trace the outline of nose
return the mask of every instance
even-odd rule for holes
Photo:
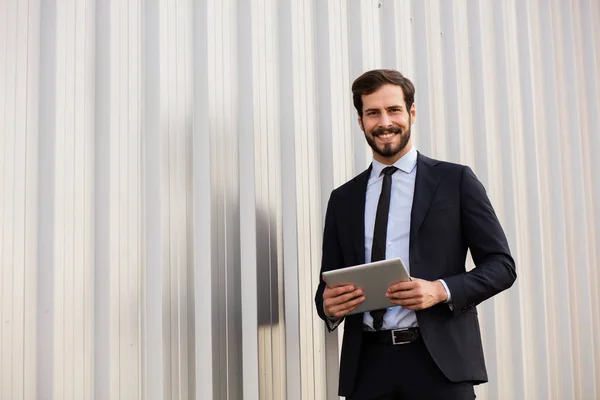
[[[384,112],[385,113],[381,113],[381,116],[379,121],[379,125],[384,128],[386,128],[392,125],[391,123],[391,119],[389,118],[388,114]]]

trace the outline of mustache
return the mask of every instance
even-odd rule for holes
[[[372,136],[375,137],[386,133],[390,133],[397,134],[401,132],[401,130],[399,127],[393,126],[392,127],[386,128],[379,128],[372,131]]]

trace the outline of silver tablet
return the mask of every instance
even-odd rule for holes
[[[408,271],[400,258],[379,261],[323,272],[323,278],[329,287],[333,287],[351,284],[358,288],[362,289],[365,296],[365,301],[348,315],[394,306],[385,295],[388,287],[393,284],[398,282],[411,280]]]

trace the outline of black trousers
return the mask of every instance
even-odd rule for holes
[[[354,392],[347,400],[471,400],[475,398],[473,384],[469,382],[452,382],[448,380],[435,363],[422,340],[422,338],[415,342],[396,346],[363,341],[359,370]]]

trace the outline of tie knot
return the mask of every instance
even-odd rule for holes
[[[398,168],[394,166],[391,166],[387,167],[382,170],[382,174],[389,175],[391,176],[392,175],[398,170]]]

